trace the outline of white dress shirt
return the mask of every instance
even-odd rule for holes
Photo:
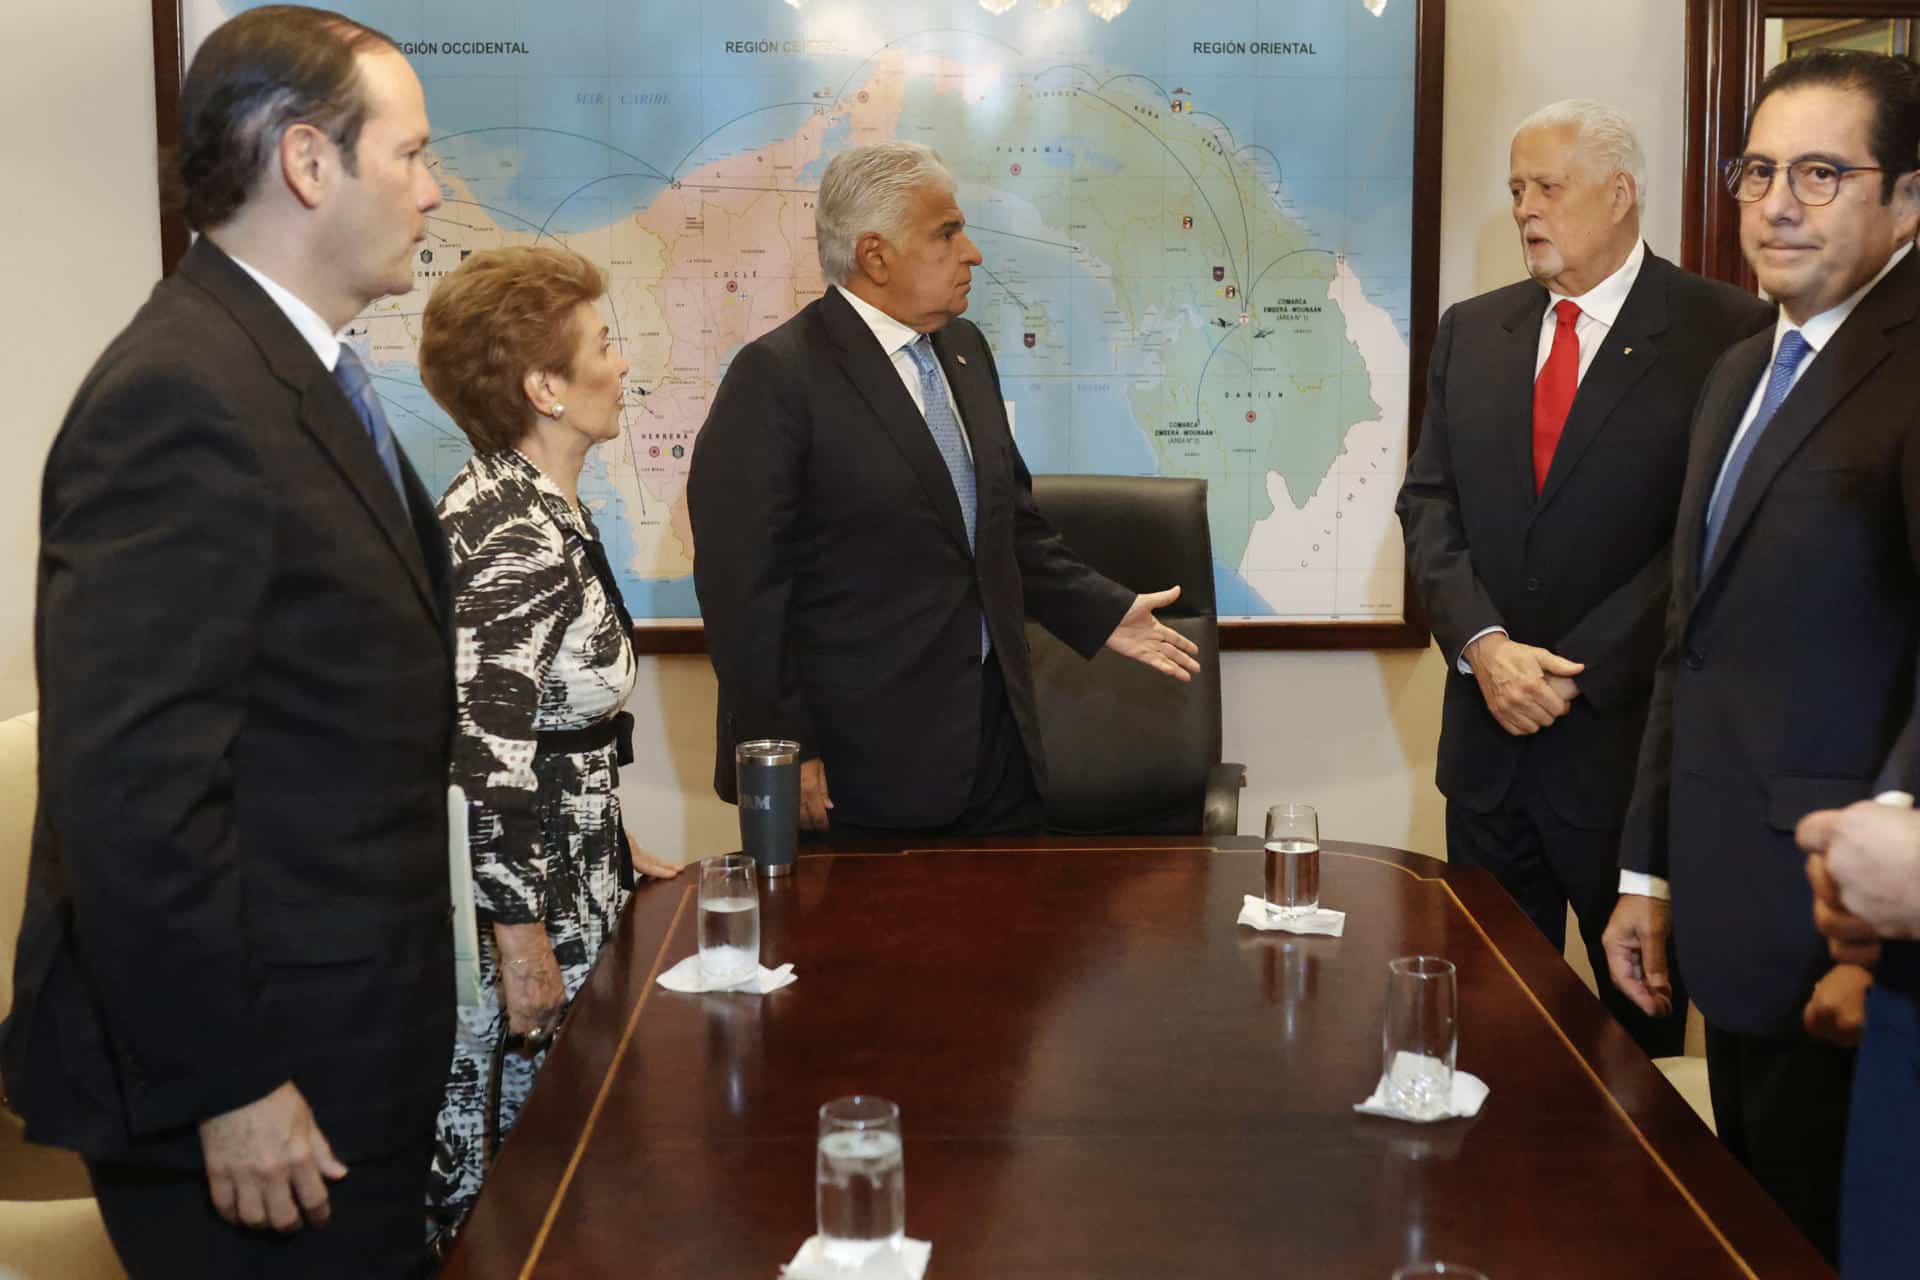
[[[1743,416],[1729,444],[1716,479],[1714,491],[1716,496],[1725,476],[1726,465],[1757,417],[1770,377],[1772,360],[1778,353],[1781,343],[1788,332],[1798,330],[1811,350],[1795,370],[1789,389],[1797,383],[1866,294],[1912,250],[1911,244],[1900,247],[1872,280],[1834,307],[1811,318],[1804,325],[1795,325],[1783,311],[1779,313],[1774,340],[1767,368],[1757,381]]]
[[[926,410],[918,367],[907,349],[921,334],[837,284],[832,286],[853,308],[885,351],[917,409],[925,416]],[[973,454],[970,438],[953,398],[944,370],[936,359],[935,372],[954,412],[954,422],[963,424],[960,436],[971,460]]]
[[[342,345],[337,336],[314,310],[297,296],[253,266],[235,257],[233,261],[258,283],[308,343],[330,373],[336,369]]]
[[[1799,325],[1794,324],[1782,310],[1779,315],[1768,365],[1757,381],[1739,425],[1730,441],[1716,478],[1715,495],[1724,480],[1727,462],[1756,419],[1769,381],[1772,362],[1786,334],[1797,329],[1811,350],[1795,370],[1789,393],[1868,292],[1911,251],[1912,245],[1902,245],[1874,278],[1840,303]],[[1620,873],[1620,892],[1665,899],[1670,899],[1670,886],[1666,879],[1623,869]],[[1902,793],[1888,792],[1887,797]]]
[[[1581,310],[1574,329],[1579,351],[1576,385],[1583,380],[1611,330],[1640,273],[1646,254],[1645,241],[1638,241],[1621,266],[1585,294],[1571,299]],[[1542,319],[1535,366],[1536,382],[1549,357],[1557,327],[1556,306],[1569,297],[1549,290],[1548,304]],[[1498,625],[1486,628],[1469,638],[1456,657],[1457,669],[1463,674],[1472,674],[1472,668],[1465,655],[1474,642],[1492,632],[1506,633],[1506,627]]]

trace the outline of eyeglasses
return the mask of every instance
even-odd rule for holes
[[[1753,203],[1764,199],[1772,189],[1777,172],[1785,170],[1789,192],[1803,205],[1813,207],[1829,205],[1837,197],[1842,181],[1853,174],[1883,172],[1879,166],[1854,166],[1832,161],[1816,159],[1799,160],[1789,165],[1743,156],[1726,161],[1723,167],[1725,185],[1735,199],[1744,203]]]

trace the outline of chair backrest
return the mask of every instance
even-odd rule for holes
[[[1199,833],[1208,768],[1220,761],[1222,732],[1218,633],[1205,481],[1197,479],[1043,474],[1034,478],[1035,503],[1073,552],[1096,570],[1139,593],[1180,585],[1183,596],[1160,619],[1198,644],[1202,672],[1186,685],[1105,649],[1088,663],[1035,623],[1028,623],[1036,696],[1049,776],[1047,811],[1050,827],[1075,833]]]
[[[0,722],[0,1018],[4,1018],[11,1007],[14,958],[23,911],[37,795],[37,713],[28,713]]]

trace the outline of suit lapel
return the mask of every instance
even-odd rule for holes
[[[984,411],[983,392],[974,379],[972,366],[964,363],[964,357],[958,355],[951,338],[951,325],[932,335],[932,343],[954,398],[971,449],[977,452],[979,442],[976,424],[983,420],[980,416]]]
[[[1528,291],[1527,300],[1501,323],[1503,349],[1498,355],[1492,385],[1499,388],[1500,449],[1511,486],[1518,497],[1517,510],[1532,512],[1536,503],[1532,457],[1533,392],[1541,328],[1548,298],[1547,290],[1538,287]]]
[[[1734,434],[1758,380],[1770,361],[1773,331],[1768,330],[1737,343],[1726,355],[1711,383],[1712,397],[1703,400],[1695,425],[1688,468],[1678,512],[1674,540],[1674,554],[1678,561],[1678,584],[1685,600],[1696,600],[1702,583],[1699,571],[1707,507]]]
[[[417,592],[437,620],[441,617],[436,593],[429,579],[421,542],[407,517],[361,420],[332,376],[315,360],[316,377],[309,380],[303,392],[300,424],[319,442],[404,565]],[[403,477],[412,469],[403,461]]]
[[[838,349],[838,357],[842,370],[871,411],[882,431],[898,450],[919,481],[944,526],[963,549],[967,546],[965,528],[952,479],[920,411],[916,408],[890,358],[849,303],[830,287],[818,303],[824,324]]]
[[[413,467],[404,449],[397,449],[412,531],[422,555],[437,615],[451,638],[452,596],[451,560],[445,531],[438,517],[435,500]]]
[[[1625,395],[1654,367],[1660,353],[1655,338],[1668,329],[1667,278],[1664,262],[1648,254],[1614,324],[1610,327],[1579,385],[1535,510],[1536,517],[1551,501],[1607,424],[1613,412]]]
[[[1712,561],[1701,575],[1703,590],[1731,555],[1745,526],[1750,522],[1768,488],[1801,446],[1863,379],[1890,356],[1892,349],[1885,335],[1888,328],[1911,320],[1915,312],[1914,290],[1920,286],[1920,263],[1911,255],[1877,284],[1810,363],[1754,446],[1727,507]]]
[[[300,396],[299,425],[317,440],[403,564],[409,579],[437,622],[442,617],[419,540],[411,527],[362,422],[337,382],[283,312],[246,272],[209,240],[201,236],[182,261],[179,273],[225,306],[254,343],[276,377]],[[403,475],[412,473],[403,460]]]
[[[993,421],[996,415],[1004,419],[1004,408],[997,400],[990,380],[974,365],[965,363],[953,338],[954,326],[950,324],[933,336],[933,343],[954,398],[963,429],[966,433],[974,467],[977,497],[976,530],[985,511],[990,484],[999,485],[998,449],[982,450],[986,423]]]

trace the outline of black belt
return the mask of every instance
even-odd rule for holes
[[[618,781],[618,766],[629,765],[634,761],[632,743],[635,717],[623,710],[606,721],[580,729],[539,732],[536,739],[536,755],[579,754],[615,747],[615,785]],[[622,888],[631,892],[636,883],[636,874],[623,827],[618,840],[617,869]]]
[[[581,729],[544,731],[537,734],[536,753],[541,755],[562,754],[579,754],[616,747],[616,765],[631,765],[634,759],[632,745],[634,717],[623,710],[608,720]]]

